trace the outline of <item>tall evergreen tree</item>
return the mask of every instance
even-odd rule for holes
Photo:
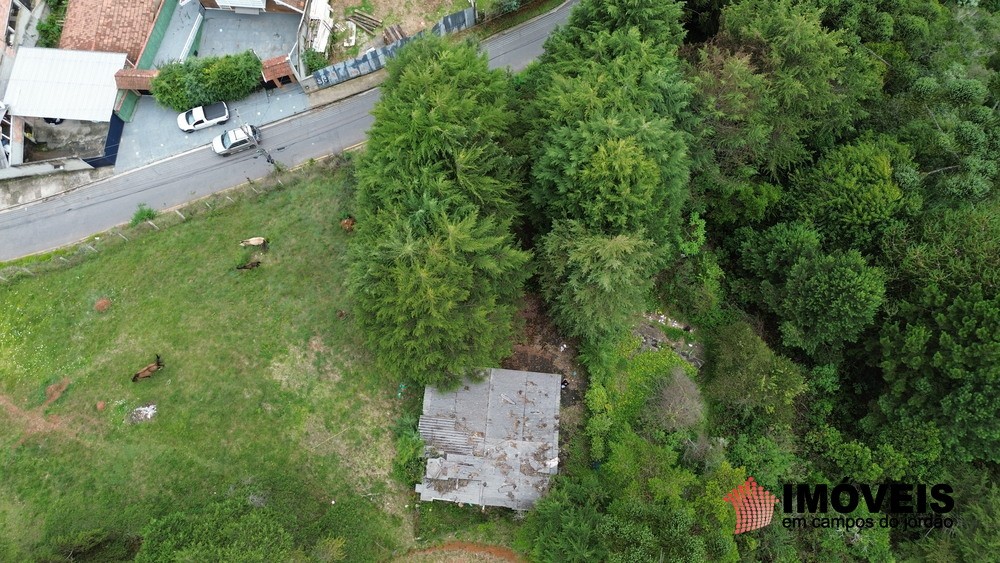
[[[514,216],[518,197],[515,161],[504,147],[513,117],[510,106],[511,90],[506,72],[489,69],[486,57],[471,43],[451,44],[438,37],[426,37],[410,43],[387,65],[388,75],[382,86],[382,96],[373,111],[375,122],[368,133],[369,139],[365,155],[358,166],[358,203],[362,213],[402,205],[415,193],[423,193],[442,202],[473,205],[483,213],[497,214],[506,220]]]
[[[382,363],[403,377],[432,385],[450,385],[474,369],[495,365],[509,352],[516,306],[527,274],[528,254],[516,248],[510,233],[518,198],[515,162],[504,146],[513,117],[510,111],[510,88],[506,72],[489,70],[486,57],[471,43],[454,44],[434,36],[410,42],[389,64],[366,153],[358,165],[358,235],[352,247],[351,287],[365,338]]]
[[[370,348],[377,353],[379,361],[404,377],[424,384],[450,386],[475,369],[495,365],[510,352],[513,335],[513,320],[522,285],[528,275],[529,254],[515,248],[507,223],[474,214],[426,210],[422,218],[390,210],[381,212],[359,226],[358,236],[351,248],[352,265],[351,285],[360,324]]]
[[[569,334],[593,343],[614,336],[627,329],[646,304],[656,263],[653,243],[643,238],[641,234],[622,234],[611,236],[590,233],[577,222],[560,222],[543,238],[539,251],[541,283],[543,295],[550,307],[554,320]]]

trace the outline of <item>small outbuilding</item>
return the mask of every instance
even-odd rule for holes
[[[455,391],[443,392],[430,387],[426,388],[419,431],[426,444],[428,458],[425,478],[415,487],[422,501],[441,500],[485,506],[498,506],[527,511],[548,490],[550,477],[558,471],[558,426],[562,375],[499,369],[491,369],[481,382],[466,382]]]

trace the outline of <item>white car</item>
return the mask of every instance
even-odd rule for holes
[[[219,155],[226,156],[245,150],[258,147],[261,137],[260,131],[256,126],[250,125],[244,125],[242,127],[230,130],[215,138],[212,143],[213,150]]]
[[[224,101],[210,105],[197,107],[178,115],[177,120],[178,127],[183,131],[190,132],[226,122],[230,117],[228,107]]]

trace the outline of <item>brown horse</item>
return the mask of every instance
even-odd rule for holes
[[[257,268],[262,263],[258,260],[254,260],[238,266],[237,265],[236,269],[241,270],[248,270]]]
[[[146,366],[141,370],[135,373],[132,378],[133,383],[138,381],[138,380],[150,377],[155,372],[163,368],[164,365],[159,355],[157,353],[155,362]]]

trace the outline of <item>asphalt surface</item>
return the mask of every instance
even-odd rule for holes
[[[0,212],[0,262],[61,247],[129,221],[139,204],[144,203],[155,209],[167,209],[267,175],[274,169],[261,154],[251,151],[223,158],[214,154],[208,145],[138,169],[133,170],[52,198]],[[340,152],[363,141],[373,121],[370,112],[379,97],[379,91],[375,89],[334,104],[262,127],[262,145],[275,160],[289,167],[323,156]],[[483,47],[489,55],[491,67],[520,70],[542,53],[544,41],[556,26],[565,22],[575,0],[549,13],[483,42]]]

